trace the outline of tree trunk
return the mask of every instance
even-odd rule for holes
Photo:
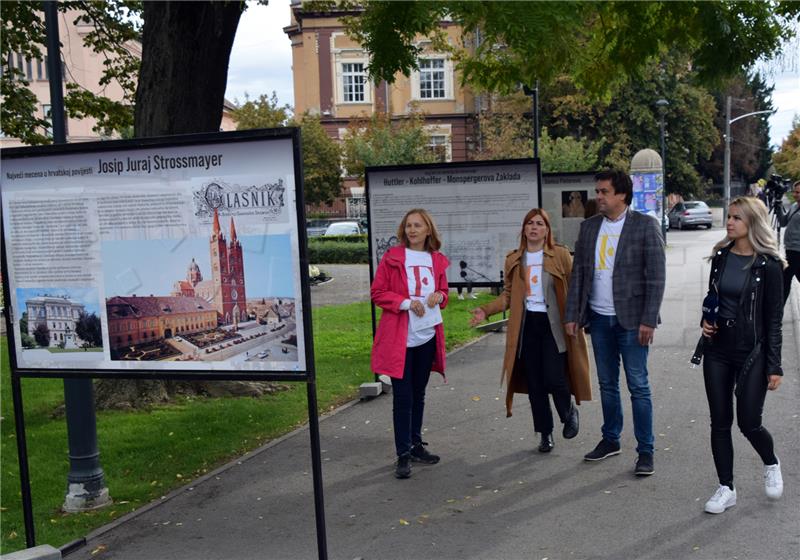
[[[245,6],[243,1],[233,0],[222,2],[145,1],[143,10],[142,59],[136,94],[134,133],[138,137],[218,131],[221,120],[230,54],[239,20]]]

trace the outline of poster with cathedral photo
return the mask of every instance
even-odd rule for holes
[[[142,145],[125,141],[3,151],[2,201],[4,250],[3,275],[8,282],[14,341],[16,367],[22,370],[99,370],[102,376],[125,373],[194,377],[302,378],[307,373],[310,320],[306,274],[302,274],[305,249],[299,243],[303,212],[298,195],[298,135],[294,129],[167,138]],[[46,336],[39,322],[47,327],[48,348],[36,342]],[[84,316],[91,317],[92,335],[86,334]],[[81,333],[74,331],[81,317]]]

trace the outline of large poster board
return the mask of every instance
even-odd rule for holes
[[[292,129],[4,150],[2,157],[3,274],[7,290],[12,366],[22,373],[84,372],[91,377],[148,373],[156,377],[169,376],[302,379],[309,375],[307,351],[310,321],[307,279],[300,266],[305,260],[305,236],[299,165],[299,133]]]
[[[553,235],[556,241],[574,251],[581,224],[585,217],[588,203],[595,198],[595,190],[594,172],[585,172],[581,173],[544,173],[542,180],[542,206],[550,216]]]
[[[366,168],[366,177],[369,221],[371,266],[374,271],[387,249],[397,243],[397,228],[404,214],[412,208],[424,208],[431,213],[443,238],[443,251],[451,262],[447,273],[450,285],[490,286],[500,283],[506,253],[518,247],[521,222],[528,210],[540,205],[539,162],[534,159],[512,160]]]

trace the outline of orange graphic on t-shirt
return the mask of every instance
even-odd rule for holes
[[[532,273],[533,268],[540,268],[541,265],[528,265],[526,266],[528,277],[530,278],[530,282],[528,283],[526,291],[527,291],[527,296],[531,297],[532,293],[532,285],[537,285],[539,281],[539,278],[537,274]]]

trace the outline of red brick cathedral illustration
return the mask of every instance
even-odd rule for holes
[[[214,291],[213,303],[219,314],[224,324],[238,324],[246,309],[246,302],[244,264],[241,244],[237,238],[234,221],[231,216],[230,229],[230,243],[226,245],[225,234],[221,231],[217,209],[215,209],[214,214],[212,234],[210,240],[210,253]]]
[[[243,253],[241,244],[237,237],[233,217],[230,223],[230,238],[228,242],[220,226],[218,213],[215,208],[214,212],[212,233],[210,237],[210,257],[212,272],[212,280],[204,280],[199,267],[193,258],[188,267],[186,279],[176,282],[172,296],[198,297],[210,303],[216,310],[221,323],[227,325],[231,324],[236,325],[241,321],[246,319],[246,296]]]

